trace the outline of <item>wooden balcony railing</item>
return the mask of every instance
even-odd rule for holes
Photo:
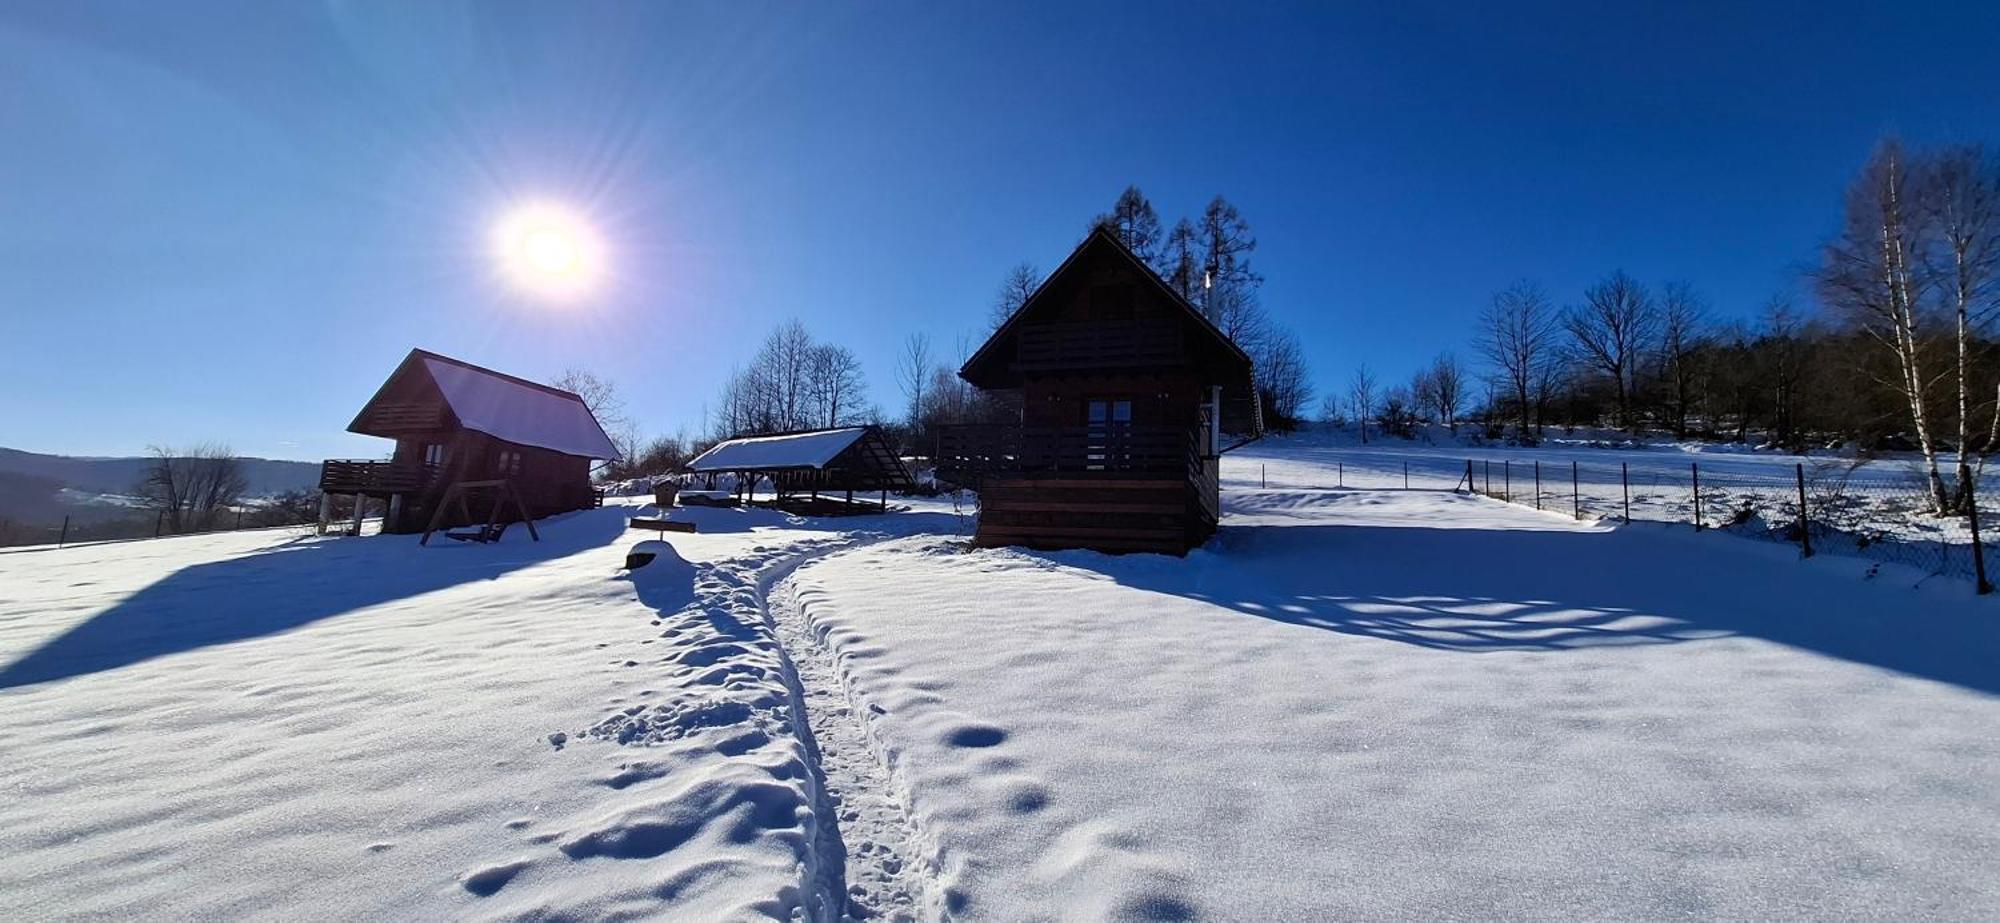
[[[937,475],[946,481],[974,487],[987,476],[1029,473],[1111,473],[1138,476],[1187,478],[1200,482],[1206,475],[1198,427],[1157,427],[1112,424],[1099,426],[1037,427],[1014,425],[962,425],[938,427]]]
[[[1173,366],[1186,363],[1184,336],[1181,326],[1171,321],[1136,320],[1027,325],[1019,330],[1015,366],[1019,371],[1039,371]]]
[[[321,492],[337,494],[367,494],[380,495],[417,492],[429,485],[434,477],[434,468],[420,464],[400,464],[383,461],[332,459],[323,462],[320,483]]]

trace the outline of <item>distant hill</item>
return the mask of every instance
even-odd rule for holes
[[[79,457],[52,455],[0,448],[0,519],[27,524],[58,524],[66,514],[82,520],[102,520],[130,514],[128,504],[121,499],[131,495],[153,460],[142,457]],[[247,497],[271,496],[290,490],[315,488],[320,466],[315,463],[243,457],[242,465],[248,484]]]

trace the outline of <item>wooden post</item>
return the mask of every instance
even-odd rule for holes
[[[1621,482],[1623,490],[1624,521],[1629,524],[1632,520],[1631,515],[1629,473],[1629,464],[1621,461]]]
[[[1581,521],[1580,500],[1580,480],[1577,462],[1572,461],[1572,470],[1573,519]]]
[[[1813,556],[1813,552],[1810,542],[1807,497],[1803,473],[1803,463],[1796,463],[1795,468],[1799,507],[1799,520],[1798,524],[1802,549],[1802,557],[1809,558]]]
[[[1511,460],[1503,460],[1503,500],[1511,503]]]
[[[70,525],[70,516],[66,515],[59,535],[58,548],[62,548],[66,541],[67,532]]]
[[[352,535],[359,536],[361,532],[365,501],[365,497],[357,493],[354,497],[354,511],[352,519]]]
[[[397,493],[390,496],[382,532],[387,533],[399,528],[403,504],[403,494]]]
[[[164,508],[156,516],[156,521],[155,538],[161,537],[163,531],[164,515]]]
[[[880,496],[880,507],[883,512],[886,512],[887,508],[886,495],[886,488],[882,488]]]
[[[324,536],[330,524],[332,512],[332,495],[323,491],[320,498],[320,505],[317,530],[318,535]]]
[[[1699,483],[1698,463],[1691,463],[1691,471],[1694,509],[1694,527],[1697,532],[1703,530],[1702,505]]]
[[[1994,588],[1987,575],[1983,552],[1983,545],[1979,525],[1979,512],[1976,481],[1967,489],[1968,518],[1972,542],[1972,554],[1974,563],[1976,583],[1976,593],[1983,595],[1990,594]]]
[[[1538,511],[1542,510],[1542,493],[1539,460],[1535,460],[1533,464],[1534,468],[1535,509]]]

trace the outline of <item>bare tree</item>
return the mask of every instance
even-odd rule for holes
[[[1644,286],[1622,271],[1618,271],[1585,291],[1585,304],[1566,312],[1563,321],[1581,361],[1613,379],[1619,426],[1636,432],[1636,416],[1631,405],[1638,361],[1649,347],[1659,327],[1658,310]]]
[[[1531,417],[1535,389],[1550,361],[1556,324],[1553,310],[1545,293],[1535,283],[1524,281],[1495,294],[1492,302],[1481,314],[1475,346],[1490,363],[1516,403],[1520,439],[1532,442]]]
[[[630,421],[625,412],[625,404],[613,381],[603,378],[588,370],[572,367],[550,382],[551,386],[576,394],[583,402],[607,433],[625,429]]]
[[[1264,338],[1254,356],[1254,372],[1255,382],[1266,410],[1281,429],[1294,428],[1304,412],[1312,390],[1304,354],[1295,336],[1288,330],[1281,329]]]
[[[817,344],[811,349],[806,390],[815,425],[831,428],[847,424],[858,418],[861,396],[866,388],[861,362],[849,349],[833,344]]]
[[[1925,225],[1935,236],[1934,246],[1927,248],[1927,274],[1938,281],[1942,299],[1952,318],[1955,348],[1957,439],[1958,450],[1955,509],[1968,509],[1977,480],[1973,465],[1972,348],[2000,306],[2000,164],[1977,145],[1960,145],[1939,152],[1926,163],[1920,207]],[[1979,451],[1980,456],[1994,448],[1989,437]],[[1995,417],[1995,427],[2000,430],[2000,416]]]
[[[1368,423],[1374,413],[1377,396],[1377,380],[1365,364],[1357,368],[1349,384],[1349,396],[1361,442],[1365,445],[1368,441]]]
[[[1457,432],[1459,410],[1464,400],[1466,385],[1462,366],[1454,353],[1448,351],[1436,356],[1428,371],[1428,396],[1430,404],[1440,422],[1446,425],[1455,436]]]
[[[1248,302],[1244,296],[1255,289],[1264,280],[1250,269],[1249,255],[1257,245],[1248,225],[1234,206],[1218,194],[1206,207],[1198,229],[1198,239],[1203,261],[1199,304],[1205,315],[1219,327],[1224,325],[1221,315],[1226,310],[1242,310]]]
[[[921,428],[925,392],[931,380],[933,364],[928,336],[920,331],[907,336],[897,364],[898,382],[908,403],[908,421],[913,430]]]
[[[1199,304],[1202,281],[1199,234],[1194,224],[1184,217],[1171,229],[1162,252],[1162,277],[1171,288],[1191,304]]]
[[[1693,401],[1696,370],[1694,356],[1703,344],[1706,321],[1705,305],[1685,281],[1666,284],[1660,299],[1658,343],[1662,376],[1668,389],[1668,408],[1675,436],[1683,439],[1688,431],[1687,421]]]
[[[1011,268],[1001,284],[991,309],[989,331],[996,331],[1010,319],[1027,301],[1039,287],[1040,275],[1032,263],[1022,262]]]
[[[138,486],[140,495],[162,514],[164,527],[175,533],[203,530],[212,526],[219,514],[238,502],[249,485],[240,462],[225,444],[205,443],[182,450],[159,446],[149,448],[154,460]]]
[[[1158,216],[1153,206],[1136,185],[1129,185],[1121,194],[1115,203],[1112,211],[1095,219],[1092,225],[1110,230],[1124,245],[1149,266],[1158,270],[1161,258],[1162,234]]]
[[[1900,144],[1893,139],[1882,142],[1847,192],[1845,220],[1840,234],[1827,245],[1818,281],[1823,300],[1891,353],[1896,365],[1895,388],[1907,406],[1924,463],[1927,488],[1934,511],[1945,512],[1952,504],[1939,471],[1936,440],[1928,406],[1934,373],[1923,334],[1925,278],[1921,259],[1924,244],[1916,174]]]

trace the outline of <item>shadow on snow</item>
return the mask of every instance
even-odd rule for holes
[[[1060,563],[1097,572],[1133,588],[1188,597],[1265,619],[1450,652],[1563,651],[1618,645],[1654,645],[1739,636],[1759,639],[1991,694],[2000,694],[2000,620],[1980,605],[1836,579],[1761,548],[1719,549],[1645,530],[1586,532],[1342,525],[1224,526],[1214,543],[1182,564],[1064,553]]]
[[[434,538],[429,547],[419,547],[416,534],[319,541],[301,538],[262,552],[184,567],[77,625],[0,670],[0,690],[120,668],[162,656],[280,633],[356,610],[505,574],[605,545],[624,530],[623,511],[603,510],[574,513],[536,522],[543,540],[534,543],[518,524],[496,545],[479,545]]]

